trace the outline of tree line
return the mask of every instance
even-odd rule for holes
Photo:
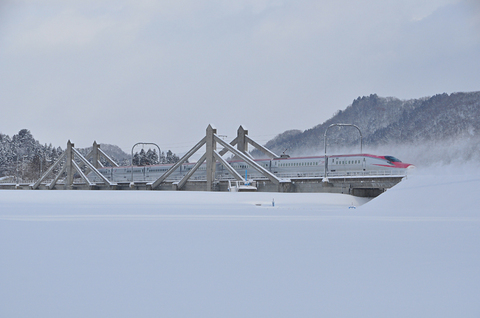
[[[36,140],[28,129],[23,129],[11,137],[5,134],[0,133],[0,177],[9,176],[18,180],[33,180],[41,176],[41,173],[45,172],[64,152],[61,147],[55,147],[50,144],[46,144],[42,145]]]
[[[133,157],[133,165],[138,166],[143,166],[159,164],[172,164],[178,162],[180,158],[169,149],[166,154],[162,151],[159,157],[156,149],[149,149],[146,151],[143,149],[141,149],[140,152],[136,152]]]
[[[60,147],[55,147],[50,144],[41,144],[36,140],[28,129],[23,129],[11,137],[0,132],[0,180],[14,181],[18,182],[23,181],[32,181],[37,179],[53,165],[63,153],[65,151]],[[179,161],[179,157],[170,150],[166,152],[161,152],[159,156],[156,150],[149,149],[146,151],[142,148],[139,152],[135,153],[133,159],[133,164],[139,166],[158,164],[170,164]],[[121,151],[122,155],[116,154],[116,155],[105,149],[104,151],[115,161],[121,165],[130,165],[131,156]],[[86,148],[84,149],[78,149],[82,155],[86,155],[92,148]],[[52,173],[56,173],[62,169],[63,165],[58,165]],[[110,165],[105,160],[100,160],[104,166]],[[116,146],[110,145],[106,145],[114,148],[121,149]]]

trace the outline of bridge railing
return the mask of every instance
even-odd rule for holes
[[[386,176],[399,175],[399,173],[387,170],[373,170],[369,171],[345,171],[329,172],[328,177],[361,177]],[[315,172],[292,172],[274,173],[277,177],[286,179],[297,178],[323,178],[323,171],[317,171]],[[156,180],[159,176],[149,175],[134,175],[134,182],[151,182]],[[171,175],[164,181],[173,182],[180,181],[183,177],[183,175]],[[202,174],[198,175],[194,174],[191,178],[192,181],[206,181],[206,175]],[[253,173],[254,174],[248,174],[248,179],[267,180],[265,176]],[[232,175],[223,175],[217,178],[220,180],[236,180]],[[131,182],[131,178],[127,177],[124,181],[127,182]],[[112,179],[110,174],[104,174],[108,179]],[[97,177],[94,182],[102,182]],[[79,178],[78,182],[82,183],[84,181]],[[117,182],[121,182],[121,180],[116,180]]]
[[[364,177],[371,176],[369,177],[376,176],[387,176],[400,175],[392,171],[384,170],[373,170],[371,171],[355,171],[333,172],[329,172],[328,175],[330,177],[349,177],[354,176],[359,177],[366,176]],[[288,172],[286,173],[277,173],[276,176],[283,178],[316,178],[325,176],[323,172],[314,172],[302,173]]]

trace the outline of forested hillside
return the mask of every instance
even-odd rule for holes
[[[15,176],[18,178],[29,179],[38,178],[41,172],[46,171],[51,164],[56,161],[63,152],[62,147],[55,147],[51,144],[47,145],[42,145],[36,140],[28,129],[21,129],[19,133],[12,136],[11,138],[7,135],[0,133],[0,177],[7,176]]]
[[[410,160],[431,161],[442,161],[446,162],[458,159],[471,160],[480,151],[480,92],[465,93],[441,94],[420,99],[402,100],[391,97],[380,97],[375,94],[357,98],[344,111],[340,110],[331,118],[323,123],[305,131],[291,130],[279,135],[265,145],[275,153],[281,153],[287,149],[286,153],[293,155],[301,155],[324,154],[324,133],[329,125],[336,123],[356,124],[362,131],[364,149],[368,151],[390,151],[392,155],[405,156]],[[328,130],[327,150],[359,152],[360,136],[357,130],[351,127],[333,127]],[[430,151],[431,155],[425,154],[426,150]]]

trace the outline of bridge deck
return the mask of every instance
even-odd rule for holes
[[[375,197],[399,183],[405,176],[399,175],[382,175],[380,176],[339,176],[329,177],[328,182],[323,182],[323,178],[319,177],[303,177],[291,178],[279,184],[276,184],[266,179],[254,179],[258,192],[280,192],[303,193],[340,193],[349,194],[362,197]],[[83,190],[151,190],[151,183],[146,181],[141,181],[132,183],[128,182],[117,183],[113,188],[109,185],[104,183],[96,183],[92,186],[84,182],[74,182],[70,189]],[[188,191],[206,191],[206,180],[189,180],[181,190]],[[0,183],[0,189],[21,189],[26,190],[32,188],[32,184],[28,183]],[[159,187],[155,189],[161,191],[176,190],[176,181],[165,181]],[[214,183],[214,191],[228,191],[228,180],[221,180]],[[65,184],[57,183],[53,189],[60,190],[68,189]],[[39,185],[38,189],[48,189],[48,182]]]

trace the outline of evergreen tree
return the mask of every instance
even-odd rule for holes
[[[177,155],[173,154],[171,150],[168,150],[167,153],[166,159],[166,163],[173,164],[179,161],[179,157]]]
[[[151,165],[158,164],[158,156],[155,149],[153,150],[149,149],[146,154],[146,158],[147,158],[148,165]]]

